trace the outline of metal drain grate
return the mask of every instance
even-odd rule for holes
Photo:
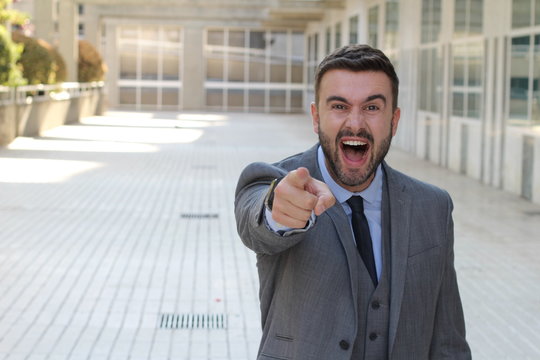
[[[183,213],[182,215],[181,213],[181,218],[186,219],[217,219],[219,216],[219,214],[215,213]]]
[[[224,314],[162,314],[159,323],[159,328],[164,329],[227,329],[227,316]]]

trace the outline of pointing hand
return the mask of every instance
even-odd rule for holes
[[[291,171],[279,182],[274,191],[274,196],[272,208],[272,218],[280,224],[290,228],[304,228],[311,215],[312,211],[318,216],[335,204],[336,199],[326,184],[312,177],[306,168],[301,167],[296,170]]]

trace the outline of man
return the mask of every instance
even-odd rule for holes
[[[451,199],[445,191],[411,178],[394,170],[383,161],[395,134],[400,117],[400,110],[397,106],[398,79],[391,63],[383,53],[368,46],[357,45],[342,47],[326,57],[318,67],[315,80],[315,102],[311,108],[314,129],[321,142],[305,152],[285,159],[275,164],[253,163],[241,173],[236,192],[235,212],[239,234],[243,242],[257,254],[263,334],[257,359],[393,359],[470,359],[471,355],[465,336],[464,320],[453,261],[453,228]]]

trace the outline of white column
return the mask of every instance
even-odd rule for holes
[[[77,5],[74,0],[60,0],[59,5],[59,50],[66,63],[67,73],[67,81],[77,81],[78,40],[78,16]]]
[[[183,101],[183,108],[187,110],[200,110],[205,107],[204,76],[204,65],[202,62],[204,58],[203,49],[203,44],[204,38],[202,25],[185,25],[183,38],[184,40],[184,66],[182,83],[183,83],[182,93]]]

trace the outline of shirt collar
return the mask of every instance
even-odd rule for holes
[[[339,203],[345,203],[351,196],[360,195],[367,202],[366,206],[377,206],[382,200],[383,171],[381,165],[378,166],[373,180],[369,186],[364,190],[360,192],[351,192],[337,184],[329,173],[329,172],[326,166],[325,157],[321,146],[318,147],[318,164],[324,181],[328,186]]]

